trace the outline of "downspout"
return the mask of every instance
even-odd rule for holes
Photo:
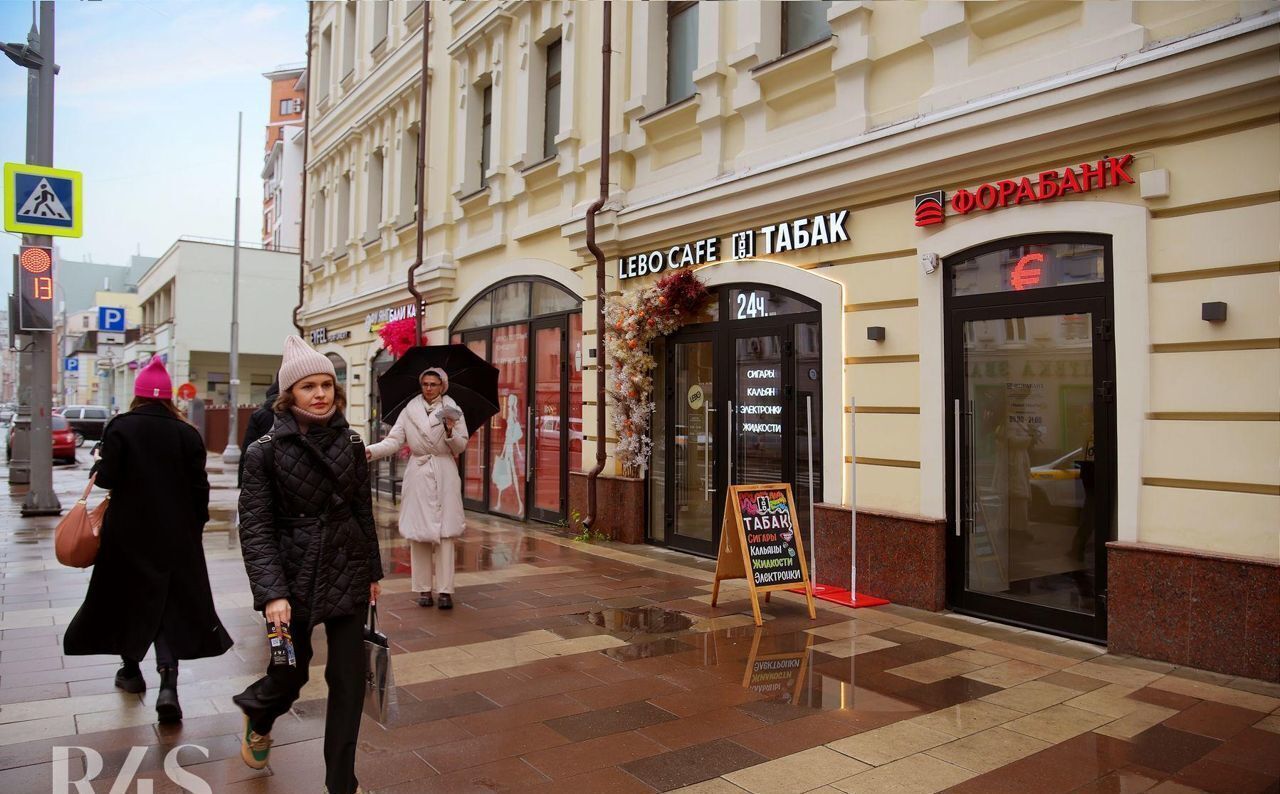
[[[595,217],[607,200],[609,187],[611,80],[611,1],[605,0],[604,5],[602,57],[601,134],[602,146],[600,168],[600,193],[598,199],[589,206],[586,213],[586,245],[596,259],[596,370],[597,393],[596,465],[587,475],[588,515],[582,520],[586,529],[594,527],[598,513],[598,476],[603,470],[606,460],[606,422],[605,356],[604,337],[606,288],[605,258],[596,241]]]
[[[304,290],[306,267],[307,169],[308,160],[309,124],[312,94],[310,88],[312,71],[311,66],[313,11],[312,5],[308,3],[308,22],[305,102],[303,125],[303,157],[301,182],[298,296],[298,303],[293,310],[292,317],[293,324],[299,335],[303,336],[304,330],[299,319],[299,314],[305,303]]]
[[[417,289],[415,281],[416,272],[423,263],[424,251],[425,182],[427,177],[425,170],[425,157],[427,138],[428,76],[429,10],[430,3],[423,3],[422,67],[421,74],[419,129],[416,166],[417,173],[416,184],[416,227],[417,235],[415,260],[408,270],[407,279],[408,290],[415,298],[415,345],[423,345],[423,317],[425,306],[421,293]]]

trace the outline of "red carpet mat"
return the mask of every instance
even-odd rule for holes
[[[859,593],[852,593],[846,589],[825,585],[815,585],[813,589],[814,597],[821,600],[852,608],[872,607],[889,604],[888,600]],[[792,588],[790,592],[802,594],[806,592],[804,588]]]

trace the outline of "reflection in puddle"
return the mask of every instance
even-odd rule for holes
[[[650,634],[664,634],[687,630],[694,624],[692,618],[684,613],[653,606],[644,607],[610,608],[586,613],[585,617],[588,623],[604,628],[609,632]]]

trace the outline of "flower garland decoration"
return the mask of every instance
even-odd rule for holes
[[[416,326],[414,317],[408,317],[387,322],[379,329],[378,333],[386,349],[398,358],[416,344]]]
[[[651,398],[653,389],[652,373],[657,363],[649,351],[650,343],[657,337],[672,333],[697,316],[711,295],[702,281],[688,268],[666,275],[655,284],[632,294],[631,298],[609,301],[606,306],[606,345],[611,367],[606,389],[613,402],[613,426],[619,440],[615,454],[626,476],[638,476],[647,463],[652,449],[650,426],[655,406]]]

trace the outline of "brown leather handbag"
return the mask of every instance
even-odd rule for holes
[[[100,543],[99,536],[110,498],[109,493],[98,506],[90,510],[87,505],[87,500],[96,480],[96,474],[91,477],[83,495],[60,521],[55,530],[55,552],[57,560],[62,564],[70,567],[85,568],[94,564]]]

